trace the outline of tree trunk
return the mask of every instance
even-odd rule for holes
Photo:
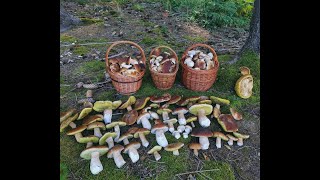
[[[62,5],[60,5],[60,32],[63,32],[71,28],[72,26],[77,25],[81,23],[81,20],[78,18],[73,16],[64,9]]]
[[[229,61],[229,64],[232,64],[239,60],[239,59],[245,51],[250,50],[258,54],[260,54],[260,0],[255,0],[254,4],[254,8],[253,13],[250,24],[249,35],[245,43],[238,54],[236,56],[233,60]]]

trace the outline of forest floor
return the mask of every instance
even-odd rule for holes
[[[194,96],[198,95],[215,96],[231,100],[231,105],[243,113],[244,119],[239,122],[239,132],[250,135],[250,139],[244,140],[244,146],[234,145],[227,149],[225,141],[221,149],[215,148],[215,139],[211,137],[209,150],[199,152],[198,158],[186,147],[191,142],[199,141],[193,137],[176,139],[170,134],[166,133],[169,143],[182,142],[186,145],[180,150],[180,156],[174,156],[169,152],[162,150],[160,153],[162,158],[159,162],[155,161],[153,156],[145,153],[156,144],[154,135],[146,136],[150,143],[149,148],[142,147],[138,150],[141,158],[137,163],[133,164],[127,155],[122,155],[127,162],[121,169],[117,168],[112,160],[103,155],[100,159],[105,169],[97,175],[92,175],[89,169],[90,161],[82,159],[79,155],[86,145],[76,143],[74,137],[61,133],[60,138],[60,172],[69,179],[115,179],[247,179],[260,179],[260,59],[256,54],[246,53],[237,63],[230,65],[225,63],[237,53],[246,40],[248,33],[247,29],[233,28],[221,28],[213,30],[207,30],[195,24],[184,21],[178,14],[165,11],[160,3],[138,1],[120,6],[112,1],[110,2],[92,2],[85,5],[81,5],[75,2],[62,2],[67,11],[83,20],[85,24],[60,33],[60,110],[64,111],[70,108],[82,109],[76,102],[80,99],[85,97],[86,89],[73,89],[78,82],[93,83],[105,81],[105,55],[107,47],[113,42],[120,40],[130,40],[140,45],[144,51],[147,59],[152,48],[161,45],[170,46],[180,58],[187,47],[196,43],[204,43],[212,46],[217,53],[220,64],[217,79],[213,86],[206,92],[196,92],[186,89],[181,82],[181,68],[179,68],[174,86],[168,90],[159,90],[154,86],[148,69],[144,77],[142,87],[133,95],[137,98],[168,93],[172,95]],[[254,80],[253,95],[248,99],[241,99],[235,94],[234,84],[241,75],[238,69],[242,66],[250,67]],[[111,83],[107,82],[94,91],[94,100],[109,100],[114,101],[120,99],[124,101],[129,97],[118,94]],[[111,51],[111,55],[132,50],[129,46],[118,47]],[[222,130],[219,125],[213,118],[210,128],[214,131]],[[222,113],[229,113],[228,107],[222,107]],[[121,118],[114,115],[113,119]],[[77,125],[82,124],[76,121]]]

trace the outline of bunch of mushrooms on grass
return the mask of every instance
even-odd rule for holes
[[[156,134],[156,140],[159,145],[163,147],[166,147],[168,144],[168,142],[166,138],[164,133],[169,129],[164,123],[160,122],[156,124],[155,124],[151,130],[151,131],[152,134]]]
[[[130,143],[126,145],[123,151],[123,153],[127,153],[129,156],[132,162],[132,163],[136,163],[139,159],[139,154],[137,150],[137,148],[138,150],[141,146],[140,142],[130,142]]]
[[[199,137],[199,142],[201,145],[201,149],[203,150],[207,150],[209,147],[210,143],[208,137],[212,137],[213,135],[213,133],[207,128],[194,128],[191,133],[191,136],[198,137]]]
[[[157,145],[158,146],[154,146],[150,151],[149,149],[148,154],[153,154],[155,158],[156,161],[159,161],[161,159],[161,155],[157,152],[159,151],[163,148],[162,147]]]
[[[192,105],[189,109],[189,112],[192,114],[197,115],[198,117],[199,124],[203,127],[209,127],[211,123],[211,121],[205,116],[211,114],[213,109],[212,105],[206,104],[194,104],[196,105]]]
[[[138,59],[131,58],[130,56],[128,57],[123,57],[125,58],[118,57],[120,58],[115,58],[109,59],[109,67],[111,72],[121,75],[129,77],[136,77],[140,75],[145,69],[145,64],[141,61],[136,60]]]
[[[123,146],[118,144],[119,145],[115,145],[113,148],[112,147],[109,151],[107,155],[108,158],[113,158],[115,163],[118,168],[120,168],[126,163],[121,154],[121,153],[124,148]]]
[[[167,144],[169,145],[164,148],[166,151],[171,151],[174,153],[172,154],[178,156],[179,154],[179,149],[184,146],[184,143],[178,142],[177,143]]]
[[[90,160],[91,158],[90,165],[90,170],[93,175],[97,174],[103,170],[103,165],[102,165],[99,157],[107,153],[109,149],[108,147],[104,146],[93,146],[95,147],[91,147],[87,148],[81,152],[80,157],[85,159]]]

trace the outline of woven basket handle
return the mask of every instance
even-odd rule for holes
[[[208,48],[210,51],[214,56],[214,61],[217,61],[218,63],[217,55],[214,49],[210,46],[206,44],[197,43],[199,44],[195,44],[191,46],[184,52],[182,57],[181,60],[184,60],[188,54],[188,50],[189,51],[197,47],[201,47]]]
[[[177,62],[179,62],[178,57],[174,50],[171,48],[167,46],[162,45],[164,46],[159,46],[155,48],[154,47],[150,53],[149,58],[149,60],[150,60],[153,53],[156,49],[159,49],[164,48],[169,49],[174,56]],[[150,63],[149,61],[147,62]]]
[[[106,55],[106,66],[107,70],[109,66],[108,62],[109,58],[108,57],[111,50],[114,46],[122,44],[129,44],[134,46],[139,49],[139,50],[141,53],[143,63],[146,64],[146,59],[143,49],[137,44],[133,42],[129,41],[117,41],[112,44],[110,46],[107,50]]]

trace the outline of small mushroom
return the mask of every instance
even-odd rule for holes
[[[201,148],[201,144],[199,143],[190,143],[189,146],[190,149],[193,150],[194,153],[197,157],[198,155],[198,150],[202,149]]]
[[[236,109],[230,107],[230,110],[231,114],[235,120],[242,120],[242,114],[237,111],[236,110]]]
[[[185,143],[178,142],[176,143],[174,143],[170,144],[164,148],[166,151],[171,151],[174,153],[172,154],[177,156],[179,155],[179,151],[178,150],[185,145],[183,144]]]
[[[115,163],[118,168],[120,168],[126,163],[123,158],[121,154],[121,151],[125,148],[121,145],[115,145],[114,147],[110,149],[107,155],[108,158],[113,158]]]
[[[145,128],[139,128],[134,134],[134,138],[138,138],[139,137],[143,146],[146,147],[148,147],[149,143],[146,138],[145,135],[148,135],[150,132],[150,130]]]
[[[192,122],[197,121],[197,117],[196,116],[192,116],[190,117],[186,120],[186,123],[190,123],[193,128],[195,127],[194,123]]]
[[[180,125],[177,127],[177,131],[180,133],[181,133],[185,130],[185,126],[184,125]]]
[[[238,138],[237,144],[238,146],[242,146],[243,144],[243,139],[245,139],[249,138],[249,135],[245,135],[237,132],[233,132],[233,135]]]
[[[127,139],[133,138],[133,134],[127,132],[123,134],[119,137],[119,138],[117,142],[120,143],[122,140],[124,145],[125,145],[129,144],[129,140]]]
[[[129,154],[130,160],[131,158],[132,163],[136,163],[139,159],[139,154],[137,150],[138,149],[142,146],[141,145],[139,142],[132,142],[128,144],[127,144],[124,149],[123,152],[124,153],[125,153]]]
[[[133,125],[137,120],[138,116],[138,112],[136,110],[132,110],[127,112],[123,115],[122,120],[124,123],[125,121],[127,125]]]
[[[184,132],[185,131],[183,134],[183,136],[185,139],[189,137],[188,136],[192,129],[192,127],[188,125],[186,125],[185,128]]]
[[[183,107],[179,107],[181,108],[176,108],[172,113],[172,115],[178,115],[178,121],[180,125],[186,125],[186,119],[184,115],[185,114],[188,112],[188,109]]]
[[[159,151],[163,148],[160,146],[155,146],[150,150],[149,149],[148,154],[153,154],[155,158],[156,162],[157,161],[161,159],[161,155],[157,152]]]
[[[99,114],[95,114],[97,115],[93,115],[87,116],[87,117],[83,119],[83,123],[81,124],[85,125],[88,125],[94,122],[99,121],[103,121],[103,115]]]
[[[166,124],[168,124],[169,130],[171,133],[175,130],[174,129],[173,123],[174,125],[177,121],[177,119],[175,118],[171,119],[162,121]]]
[[[93,145],[93,143],[97,143],[99,141],[99,137],[92,135],[88,135],[90,136],[82,137],[79,139],[79,143],[87,143],[86,148],[92,147]]]
[[[233,145],[233,141],[238,141],[238,138],[235,137],[229,134],[225,135],[229,138],[228,143],[231,147]]]
[[[126,107],[127,111],[131,111],[132,110],[132,106],[131,105],[135,104],[136,100],[137,99],[133,96],[130,96],[127,101],[120,106],[119,109],[125,109]]]
[[[74,108],[70,109],[65,112],[61,112],[60,115],[60,124],[62,122],[73,115],[75,112],[76,114],[76,110],[77,109]]]
[[[176,103],[176,104],[180,106],[185,106],[189,103],[189,99],[185,98],[183,98]]]
[[[169,118],[168,113],[172,112],[172,110],[167,108],[161,108],[157,110],[157,113],[162,115],[163,120],[168,120]]]
[[[79,126],[70,130],[65,134],[70,135],[74,135],[76,139],[76,141],[80,143],[80,138],[83,137],[81,133],[83,131],[88,127],[86,125],[82,125],[80,126]]]
[[[250,74],[250,69],[247,67],[243,66],[239,68],[241,73],[243,76],[246,75]]]
[[[220,106],[219,104],[216,104],[213,110],[213,115],[212,113],[211,117],[215,117],[216,119],[221,115]]]
[[[136,110],[140,110],[144,108],[147,103],[150,99],[150,97],[147,97],[143,98],[137,99],[134,105],[134,109]]]
[[[192,105],[189,109],[189,111],[191,114],[198,115],[199,124],[203,127],[209,127],[211,122],[206,116],[207,115],[208,115],[212,112],[213,108],[212,105],[204,104],[194,104],[196,105]]]
[[[87,148],[81,152],[80,157],[88,160],[91,159],[90,164],[90,170],[92,174],[97,174],[103,170],[103,165],[102,165],[100,160],[99,157],[107,153],[109,149],[108,147],[104,146],[94,146],[96,147],[91,147]]]
[[[238,131],[238,126],[233,117],[231,116],[233,115],[227,114],[221,114],[217,119],[218,122],[221,126],[225,132],[234,132]]]
[[[213,96],[210,96],[210,98],[212,101],[212,103],[219,104],[230,105],[230,101],[226,99],[221,98]]]
[[[111,122],[111,123],[106,125],[106,127],[107,129],[114,128],[114,132],[118,134],[117,135],[114,139],[115,143],[116,141],[117,143],[120,136],[120,127],[118,126],[125,126],[126,124],[125,122],[119,121],[113,121],[115,122]]]
[[[150,117],[151,120],[155,119],[159,119],[159,117],[157,113],[152,111],[149,111]]]
[[[112,115],[113,110],[118,108],[122,103],[122,102],[123,101],[120,100],[112,102],[111,106],[108,106],[105,110],[104,108],[103,114],[104,112],[104,116],[103,116],[105,124],[107,124],[111,123]]]
[[[168,142],[164,134],[167,130],[168,132],[168,126],[167,126],[163,123],[161,121],[156,124],[155,124],[151,130],[152,135],[153,134],[156,134],[156,140],[157,142],[160,146],[165,147],[168,145]]]
[[[90,124],[89,124],[87,128],[87,130],[94,130],[94,136],[99,137],[99,138],[103,136],[102,135],[100,129],[101,129],[105,130],[106,128],[104,124],[105,123],[99,122],[95,122]]]
[[[111,149],[114,145],[114,143],[113,138],[117,136],[117,133],[113,132],[106,132],[99,140],[99,145],[105,145],[106,143],[108,144],[108,148]]]
[[[181,136],[179,131],[173,131],[172,134],[176,139],[179,139]]]
[[[150,114],[148,113],[143,113],[139,115],[137,119],[137,124],[141,124],[142,122],[142,126],[145,128],[150,130],[151,129],[151,125],[148,119],[150,119]]]
[[[216,146],[218,149],[221,148],[221,139],[227,141],[229,140],[227,136],[220,132],[213,132],[213,137],[216,137]]]
[[[83,108],[80,113],[77,119],[78,120],[82,119],[88,115],[92,110],[94,108]]]
[[[207,128],[197,128],[193,129],[193,130],[191,134],[192,135],[190,136],[199,137],[199,143],[201,144],[201,148],[204,150],[208,149],[210,144],[208,138],[208,137],[212,137],[213,133]]]
[[[60,132],[63,132],[66,127],[70,126],[72,128],[76,128],[76,124],[72,121],[75,121],[78,117],[79,114],[77,113],[72,116],[67,118],[66,120],[62,121],[61,125],[60,126]]]

